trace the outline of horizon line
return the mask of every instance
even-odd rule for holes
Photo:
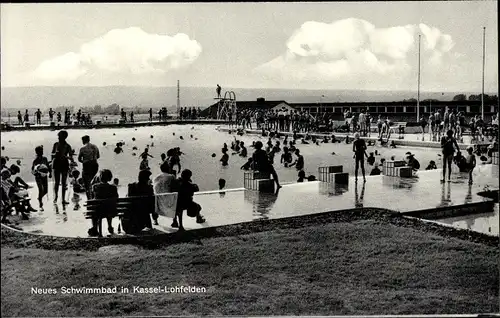
[[[307,91],[337,91],[370,92],[413,92],[413,90],[391,89],[342,89],[330,88],[320,89],[298,88],[278,88],[270,87],[264,88],[256,87],[252,88],[244,87],[236,87],[226,86],[232,89],[254,90],[258,89],[267,90],[284,90]],[[126,88],[134,87],[145,88],[172,88],[177,89],[177,86],[157,86],[135,85],[102,85],[98,86],[94,85],[44,85],[22,86],[0,86],[0,89],[30,88],[76,88],[80,87],[91,88],[121,87]],[[468,93],[472,94],[476,91],[447,91],[425,90],[422,92],[431,93]],[[217,86],[184,86],[184,88],[202,88],[211,89]],[[498,92],[492,91],[486,92],[484,94],[498,94]],[[477,93],[481,95],[481,92]]]

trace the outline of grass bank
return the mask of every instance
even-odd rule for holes
[[[440,235],[427,231],[369,219],[353,221],[277,229],[256,233],[210,238],[117,255],[94,250],[49,250],[27,247],[2,239],[2,254],[1,313],[6,316],[90,316],[143,315],[263,315],[429,314],[497,312],[499,289],[498,260],[499,252],[497,247]],[[148,294],[129,293],[107,294],[62,294],[59,287],[101,287],[126,286],[133,290],[133,286],[182,286],[206,287],[206,293]],[[56,295],[35,295],[30,292],[32,287],[58,289]]]

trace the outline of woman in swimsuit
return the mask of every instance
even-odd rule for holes
[[[72,160],[73,151],[70,145],[66,141],[68,135],[67,131],[62,130],[58,133],[58,137],[59,141],[54,144],[52,151],[52,167],[54,175],[55,184],[54,185],[54,203],[57,203],[59,185],[62,184],[62,204],[69,204],[65,200],[65,196],[67,188],[67,184],[66,183],[70,166],[70,160]]]

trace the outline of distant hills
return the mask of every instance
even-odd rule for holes
[[[45,110],[51,107],[67,106],[82,107],[92,107],[96,105],[106,106],[115,103],[125,108],[132,108],[137,106],[143,108],[155,108],[166,107],[170,110],[174,110],[177,98],[177,87],[108,86],[104,87],[83,87],[40,86],[36,87],[1,87],[1,107],[3,113],[8,109],[33,109],[38,108]],[[347,101],[402,101],[403,99],[416,98],[416,92],[394,91],[332,90],[265,89],[244,89],[223,87],[223,93],[230,90],[235,92],[237,100],[254,100],[262,96],[267,100],[283,100],[292,103],[334,102]],[[216,102],[215,97],[215,88],[199,87],[181,87],[180,94],[181,106],[192,106],[204,108],[209,106]],[[457,93],[421,92],[421,99],[451,100]],[[464,92],[458,93],[470,94]]]

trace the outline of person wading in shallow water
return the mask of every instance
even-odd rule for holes
[[[78,157],[78,161],[82,163],[82,176],[84,183],[86,191],[87,199],[90,199],[90,194],[91,190],[90,187],[90,183],[97,173],[99,169],[99,166],[97,161],[100,157],[99,150],[96,145],[90,143],[90,136],[86,135],[82,137],[82,142],[84,146],[80,148]]]
[[[456,140],[453,136],[453,131],[448,129],[447,135],[442,137],[441,142],[442,153],[443,163],[443,173],[441,183],[445,183],[446,173],[448,169],[448,182],[451,182],[451,171],[452,161],[454,156],[455,148],[458,150],[458,154],[460,155],[460,151],[459,146]]]
[[[269,173],[272,175],[278,189],[282,187],[279,182],[278,176],[272,164],[271,163],[267,154],[264,150],[262,150],[263,145],[261,141],[257,141],[255,144],[255,151],[252,156],[253,162],[253,170],[256,170],[260,172]]]
[[[66,183],[70,166],[69,163],[72,158],[73,152],[72,148],[66,141],[68,135],[67,131],[62,130],[58,133],[58,137],[59,141],[54,143],[52,151],[52,167],[55,181],[54,188],[54,203],[56,203],[58,198],[58,191],[60,183],[62,187],[62,204],[68,204],[65,198],[67,187]]]

